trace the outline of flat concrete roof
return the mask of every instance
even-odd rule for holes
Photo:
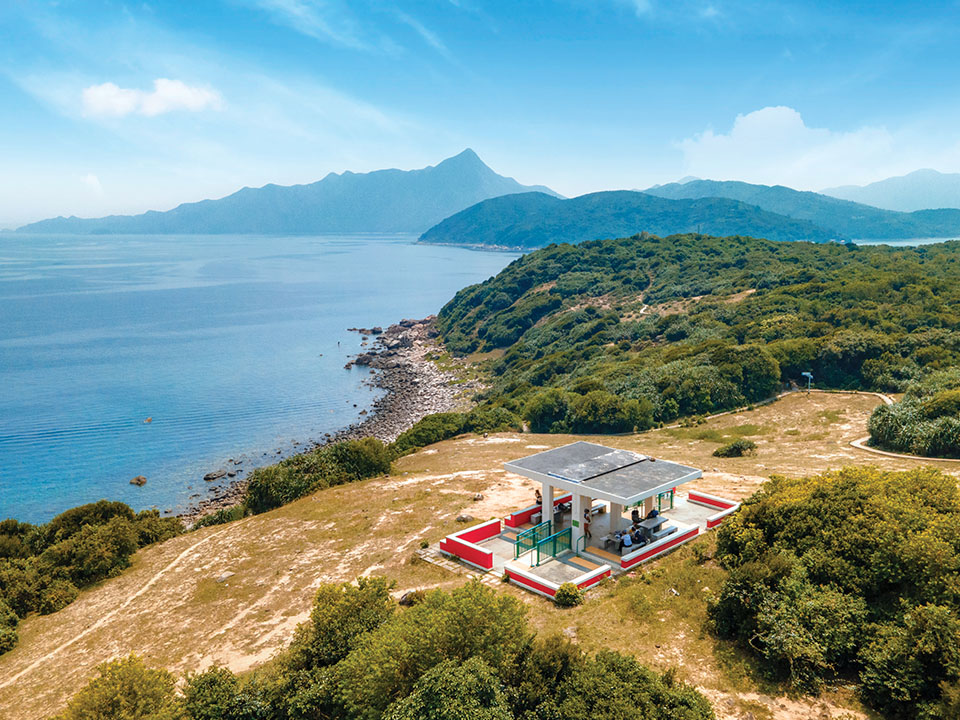
[[[580,441],[505,463],[505,469],[565,490],[626,505],[631,505],[701,476],[702,472],[698,469],[632,452],[583,441]]]

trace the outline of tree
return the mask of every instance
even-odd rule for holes
[[[322,585],[317,591],[311,613],[308,646],[311,666],[331,666],[343,659],[360,644],[365,635],[376,630],[390,618],[395,610],[395,604],[390,595],[393,584],[381,577],[365,578],[357,578],[356,586],[350,583]]]
[[[430,592],[423,602],[394,615],[377,629],[365,635],[356,649],[339,664],[340,696],[349,713],[358,718],[377,720],[391,702],[411,693],[416,682],[429,670],[444,660],[464,661],[477,656],[498,674],[511,665],[530,639],[523,605],[514,598],[498,594],[475,580],[447,594],[441,591]]]
[[[447,660],[439,663],[421,677],[410,694],[389,706],[383,716],[383,720],[493,720],[512,720],[512,715],[499,681],[487,664],[478,657],[472,657],[461,664],[454,660]]]
[[[175,695],[175,679],[168,671],[147,667],[139,657],[132,655],[126,658],[102,664],[98,667],[99,677],[95,678],[72,699],[63,713],[58,716],[59,720],[183,720],[186,716],[182,705]]]

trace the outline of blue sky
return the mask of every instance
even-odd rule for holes
[[[180,202],[222,196],[242,186],[312,182],[332,171],[423,167],[471,146],[494,169],[526,183],[544,183],[569,196],[604,189],[641,188],[687,175],[785,184],[806,189],[867,182],[925,167],[960,172],[960,2],[741,2],[737,0],[422,0],[411,2],[312,0],[246,0],[149,2],[4,0],[0,4],[0,228],[58,214],[86,216],[169,208]]]

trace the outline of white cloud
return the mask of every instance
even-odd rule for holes
[[[865,126],[849,132],[807,127],[798,110],[778,105],[737,116],[729,133],[717,133],[709,129],[677,144],[684,155],[684,173],[710,179],[733,179],[765,184],[782,184],[797,188],[813,189],[842,184],[867,182],[896,173],[918,160],[916,153],[910,153],[887,128]]]
[[[82,184],[96,195],[101,196],[103,195],[103,189],[98,177],[94,174],[88,173],[79,178]]]
[[[182,110],[195,112],[207,109],[221,109],[222,99],[219,93],[211,89],[187,85],[181,81],[159,78],[154,81],[154,88],[152,92],[135,89],[122,88],[111,82],[91,86],[84,89],[82,93],[84,115],[106,117],[121,117],[134,113],[150,117],[173,111]]]
[[[395,15],[404,23],[413,29],[427,44],[446,57],[450,56],[449,50],[440,38],[432,31],[417,20],[406,13],[398,10]]]
[[[284,25],[306,36],[355,49],[367,49],[366,43],[360,39],[356,26],[347,7],[343,7],[340,2],[323,2],[319,0],[247,0],[267,13],[277,24]]]

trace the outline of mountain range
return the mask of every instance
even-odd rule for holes
[[[473,150],[468,149],[434,166],[408,171],[392,169],[363,173],[331,173],[318,182],[303,185],[283,186],[271,184],[258,188],[244,188],[224,198],[184,204],[165,212],[152,211],[132,216],[119,215],[93,219],[59,217],[22,226],[17,232],[38,233],[118,234],[212,234],[235,233],[270,234],[377,233],[420,233],[458,211],[491,197],[534,191],[557,195],[544,186],[525,186],[513,179],[499,175],[482,162]]]
[[[848,185],[822,190],[823,194],[870,205],[880,208],[907,212],[924,209],[951,208],[960,208],[960,173],[945,174],[931,169],[921,169],[903,176],[893,177],[863,186]]]
[[[659,235],[694,232],[716,235],[749,235],[777,240],[806,240],[824,242],[841,238],[806,220],[789,218],[741,201],[715,197],[675,200],[636,191],[612,191],[595,193],[568,199],[558,198],[535,192],[500,197],[483,201],[444,220],[421,236],[423,242],[532,249],[555,243],[631,236],[643,231]]]
[[[647,193],[671,199],[698,199],[710,197],[723,197],[747,203],[786,217],[810,221],[830,234],[850,239],[894,239],[960,236],[960,209],[919,210],[907,213],[882,209],[809,191],[799,191],[783,186],[767,186],[735,181],[692,180],[684,183],[674,183],[648,188]]]

